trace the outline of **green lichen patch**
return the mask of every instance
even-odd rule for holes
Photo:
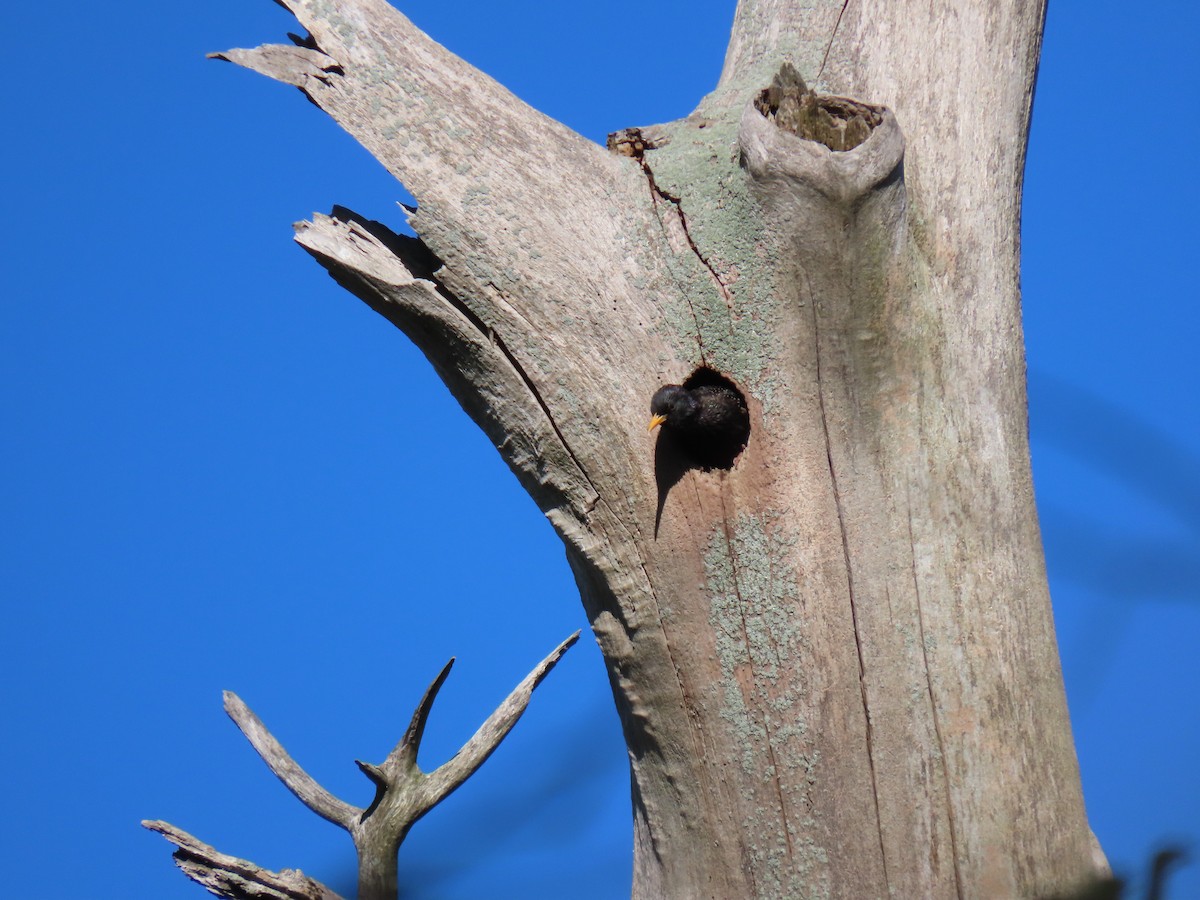
[[[739,167],[736,147],[737,115],[729,110],[718,117],[688,118],[659,129],[670,139],[645,151],[643,162],[661,195],[660,215],[677,215],[686,229],[686,240],[671,241],[667,264],[673,295],[664,308],[664,322],[675,346],[685,349],[688,362],[708,365],[728,374],[757,398],[768,415],[783,392],[776,375],[781,347],[778,337],[780,312],[776,302],[774,236],[765,228],[762,212],[744,171]]]
[[[793,897],[829,896],[828,863],[824,848],[813,840],[810,792],[816,780],[819,757],[802,711],[807,705],[803,661],[811,657],[800,614],[800,593],[795,556],[798,538],[782,524],[783,516],[742,514],[733,522],[715,526],[704,555],[706,584],[710,605],[709,621],[714,631],[721,673],[723,717],[731,725],[737,747],[737,763],[766,791],[783,797],[788,813],[773,807],[757,809],[749,802],[745,833],[761,835],[748,849],[759,863],[755,871],[769,874],[771,885],[758,884],[764,896]],[[780,829],[762,827],[776,816],[785,816]]]

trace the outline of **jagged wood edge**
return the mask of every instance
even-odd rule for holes
[[[293,38],[299,46],[270,45],[211,54],[301,89],[405,185],[419,202],[409,221],[436,261],[436,269],[387,275],[385,296],[359,279],[360,248],[335,246],[359,238],[325,228],[318,257],[334,277],[408,333],[432,361],[461,404],[490,437],[563,537],[605,572],[623,573],[638,594],[651,591],[627,524],[629,509],[607,510],[606,503],[625,503],[625,496],[599,498],[597,483],[629,483],[628,454],[615,442],[596,444],[593,424],[602,419],[605,433],[632,441],[640,430],[626,410],[643,407],[642,389],[656,378],[645,373],[629,380],[627,398],[612,395],[607,372],[628,369],[631,360],[618,351],[611,360],[571,360],[553,338],[561,321],[594,322],[598,291],[615,304],[638,305],[644,319],[656,316],[653,297],[628,277],[621,262],[629,248],[613,242],[628,229],[616,220],[645,202],[644,185],[629,160],[620,159],[524,103],[498,83],[437,44],[383,0],[341,0],[336,4],[283,0],[311,37]],[[574,392],[600,404],[580,413],[559,388],[567,368],[576,387],[584,381],[595,390]],[[495,373],[507,382],[502,393],[484,377],[463,378],[454,369],[464,358],[482,377]],[[467,353],[460,357],[433,346],[441,328]],[[601,349],[628,339],[624,331],[595,342]],[[438,295],[458,314],[431,311]],[[512,449],[513,436],[547,436]],[[312,252],[316,248],[301,226],[298,241]],[[414,277],[430,284],[399,289]],[[520,378],[514,386],[508,380],[508,367]],[[578,450],[586,442],[586,464]]]
[[[183,830],[161,820],[144,820],[141,825],[162,835],[177,847],[173,857],[177,865],[188,877],[216,895],[234,900],[342,900],[341,896],[299,870],[286,869],[279,872],[268,870],[244,859],[221,853]]]
[[[577,511],[587,518],[599,496],[565,443],[534,384],[502,342],[437,280],[421,242],[388,232],[386,228],[339,207],[336,217],[315,214],[311,221],[296,223],[296,239],[339,283],[406,334],[425,355],[459,403],[498,448],[536,502],[559,529],[568,532],[577,530]]]
[[[523,205],[490,204],[497,235],[512,215],[521,213],[529,199],[538,197],[570,213],[579,172],[589,170],[598,175],[611,171],[607,154],[599,147],[529,105],[487,75],[439,45],[385,0],[340,0],[335,4],[310,0],[278,0],[310,34],[305,38],[292,38],[299,46],[273,44],[209,54],[298,88],[342,126],[411,191],[423,207],[427,202],[450,211],[461,209],[469,192],[485,184],[496,197],[518,198]],[[462,126],[479,128],[491,140],[476,143],[462,133]],[[569,157],[570,164],[557,172],[545,166],[548,157]],[[469,166],[471,178],[445,178],[445,172]]]

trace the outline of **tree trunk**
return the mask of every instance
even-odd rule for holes
[[[540,114],[430,40],[381,0],[282,0],[311,34],[294,45],[219,54],[300,88],[369,149],[418,199],[412,240],[342,210],[299,226],[298,240],[334,277],[409,334],[491,439],[561,535],[608,669],[629,748],[634,796],[634,897],[1043,897],[1072,888],[1095,872],[1057,656],[1029,466],[1018,278],[1020,186],[1045,3],[1036,1],[741,0],[720,85],[684,120],[616,135],[609,153]],[[691,466],[645,430],[651,393],[705,366],[734,381],[752,412],[749,443],[729,471]],[[857,104],[826,101],[836,125],[857,117],[866,140],[842,151],[794,133],[761,95],[787,61],[820,90],[855,98]]]

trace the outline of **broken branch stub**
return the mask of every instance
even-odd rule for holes
[[[365,810],[339,800],[319,785],[292,758],[245,703],[234,693],[225,691],[225,710],[271,770],[296,797],[321,817],[347,830],[354,841],[359,863],[358,890],[359,900],[393,900],[397,895],[397,852],[412,825],[463,783],[492,754],[526,709],[533,691],[580,635],[578,630],[540,662],[452,758],[427,775],[417,767],[417,757],[426,722],[436,696],[449,673],[453,659],[443,669],[424,694],[403,737],[380,766],[355,760],[377,789],[374,799]],[[298,871],[270,872],[247,861],[222,854],[168,823],[146,820],[143,825],[164,835],[179,847],[174,859],[188,876],[219,896],[241,900],[279,898],[289,900],[339,900],[334,892]]]
[[[853,149],[863,143],[882,120],[879,109],[849,98],[823,95],[808,87],[791,62],[784,64],[770,86],[764,89],[754,101],[754,107],[778,127],[807,140],[817,141],[834,151],[845,151]]]
[[[827,200],[843,206],[855,203],[866,193],[892,179],[904,160],[904,137],[894,116],[887,108],[845,98],[822,96],[806,88],[790,65],[785,65],[771,86],[746,105],[738,129],[738,142],[743,166],[759,186],[765,203],[789,202],[809,206],[811,198],[788,191],[788,183],[815,190]],[[826,231],[822,238],[827,244],[830,232]]]
[[[299,870],[286,869],[279,872],[267,870],[246,860],[221,853],[188,833],[163,821],[145,819],[141,824],[146,828],[162,835],[177,847],[173,857],[180,868],[187,876],[217,896],[237,900],[341,900],[341,896]]]

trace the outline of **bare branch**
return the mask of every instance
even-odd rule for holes
[[[297,87],[338,122],[413,192],[432,228],[460,227],[468,207],[478,236],[519,238],[523,230],[506,227],[525,213],[536,223],[550,217],[554,227],[578,228],[579,173],[612,173],[611,162],[600,148],[524,103],[500,84],[433,41],[384,0],[344,0],[335,4],[310,0],[288,0],[284,4],[311,34],[300,46],[270,45],[211,54]],[[548,167],[547,159],[558,159],[565,165]],[[510,244],[499,258],[509,257],[514,249]]]
[[[655,326],[663,313],[655,303],[670,272],[644,253],[643,242],[630,236],[656,227],[649,194],[633,160],[616,157],[536,111],[491,79],[438,45],[383,0],[288,0],[287,5],[311,34],[297,44],[217,54],[300,88],[393,173],[420,202],[409,220],[436,265],[410,267],[396,280],[394,259],[379,269],[379,246],[363,251],[363,237],[316,218],[297,238],[336,278],[403,329],[425,352],[469,414],[482,426],[558,529],[578,548],[598,545],[585,531],[599,497],[590,481],[594,471],[620,469],[617,480],[629,485],[641,481],[618,444],[592,442],[599,422],[605,432],[640,439],[627,410],[644,405],[643,385],[661,378],[644,371],[647,347],[660,359],[676,336]],[[593,390],[561,391],[561,363],[582,341],[598,349],[588,359]],[[595,313],[609,307],[631,310],[644,327],[633,330]],[[613,551],[605,564],[635,573],[641,566],[628,547]],[[608,500],[634,509],[638,504],[619,494]],[[616,370],[632,376],[614,387],[610,374]],[[687,254],[682,267],[705,273]],[[569,338],[559,332],[564,321],[573,322]],[[392,285],[379,292],[371,279]],[[605,530],[621,530],[612,516]]]
[[[409,726],[404,736],[388,757],[388,762],[402,769],[412,769],[416,764],[421,742],[428,717],[439,690],[446,680],[455,660],[452,657],[427,689],[414,713]]]
[[[318,215],[297,225],[296,240],[341,284],[406,333],[428,358],[464,409],[498,447],[532,496],[564,533],[576,536],[598,496],[548,414],[544,398],[538,393],[529,374],[503,341],[437,279],[438,262],[423,245],[344,209],[336,209],[337,218]]]
[[[359,895],[362,900],[390,900],[396,896],[397,868],[396,853],[411,826],[470,776],[496,748],[527,706],[532,691],[579,636],[578,630],[561,644],[530,673],[455,757],[427,777],[416,765],[415,757],[424,723],[438,690],[449,673],[450,664],[445,667],[426,692],[404,737],[381,765],[376,766],[359,761],[358,765],[376,786],[376,796],[370,807],[350,829],[359,857]]]
[[[281,45],[265,45],[253,50],[234,49],[229,51],[208,54],[208,58],[229,61],[272,78],[302,88],[311,79],[323,80],[338,69],[336,61],[320,51],[304,47]]]
[[[164,836],[178,848],[173,855],[176,863],[187,876],[218,896],[235,900],[341,900],[340,896],[319,882],[298,870],[286,869],[280,872],[271,871],[239,858],[223,854],[184,831],[166,822],[157,820],[143,820],[143,826]]]
[[[394,900],[397,894],[397,852],[412,825],[476,771],[504,738],[527,707],[531,693],[580,635],[579,630],[564,641],[526,677],[455,757],[428,777],[416,765],[417,752],[431,707],[454,662],[452,658],[426,690],[403,737],[381,766],[355,760],[358,767],[376,786],[375,798],[365,811],[335,798],[300,768],[254,714],[233,692],[224,692],[225,709],[275,775],[312,811],[347,830],[354,841],[359,863],[359,900]],[[175,859],[187,875],[221,897],[263,900],[339,900],[334,893],[298,872],[273,873],[245,860],[226,856],[165,822],[145,821],[143,826],[159,832],[179,846]]]
[[[522,681],[454,757],[429,775],[428,791],[432,798],[431,806],[448,796],[482,765],[512,728],[526,709],[532,693],[564,654],[579,638],[581,632],[577,631],[559,645]]]
[[[226,690],[223,695],[225,710],[271,770],[295,796],[309,808],[323,818],[344,828],[348,828],[353,818],[361,813],[360,809],[336,798],[322,787],[297,764],[257,717],[235,693]]]

